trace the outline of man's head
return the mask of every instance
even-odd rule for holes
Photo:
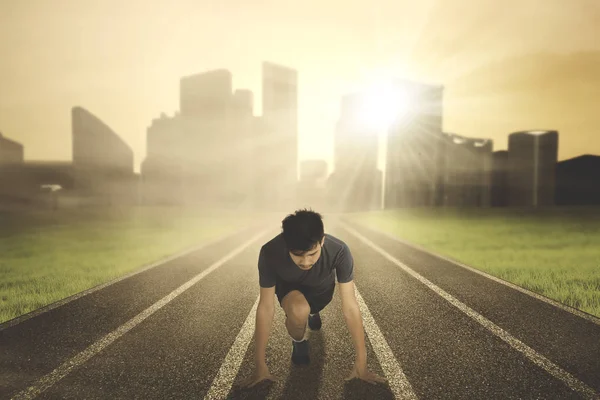
[[[321,215],[313,211],[304,209],[298,210],[293,214],[288,215],[282,222],[282,231],[284,240],[290,256],[296,265],[300,268],[306,270],[310,269],[317,261],[321,254],[321,247],[324,242],[324,229]]]

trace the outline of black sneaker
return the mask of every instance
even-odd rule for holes
[[[293,345],[292,362],[297,365],[304,364],[309,364],[310,361],[309,356],[309,350],[308,339],[300,342],[293,341]]]
[[[308,325],[311,330],[318,330],[321,328],[322,324],[321,317],[320,319],[320,315],[318,312],[315,314],[310,314],[308,320]]]

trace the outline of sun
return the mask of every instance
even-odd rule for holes
[[[366,91],[364,99],[361,105],[359,119],[362,124],[370,129],[385,130],[393,123],[399,120],[407,111],[409,104],[409,99],[407,93],[389,82],[382,81],[371,85]]]

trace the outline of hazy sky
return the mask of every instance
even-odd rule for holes
[[[106,122],[134,149],[137,171],[146,151],[146,127],[162,112],[172,113],[178,109],[178,85],[180,76],[217,68],[228,68],[234,75],[234,88],[252,88],[256,97],[255,114],[260,114],[260,68],[263,59],[296,68],[299,72],[299,159],[322,158],[331,163],[334,125],[338,115],[340,95],[360,86],[377,74],[428,79],[444,84],[480,65],[518,55],[542,52],[565,53],[582,50],[600,50],[600,0],[422,0],[354,1],[350,0],[254,1],[150,0],[146,1],[80,0],[0,0],[0,133],[24,144],[26,160],[69,160],[71,156],[70,108],[76,104],[84,107]],[[495,139],[495,150],[505,148],[507,132],[491,126],[479,126],[450,114],[458,107],[448,107],[444,129],[461,134]],[[585,151],[600,154],[600,139],[590,140],[573,132],[561,133],[561,160]],[[528,129],[527,120],[515,120],[516,129]]]

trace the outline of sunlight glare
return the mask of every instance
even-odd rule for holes
[[[372,85],[367,91],[364,103],[362,104],[359,119],[362,123],[371,128],[379,130],[385,130],[394,122],[400,119],[406,112],[409,105],[409,100],[406,92],[393,87],[392,83],[384,82],[379,82]]]

